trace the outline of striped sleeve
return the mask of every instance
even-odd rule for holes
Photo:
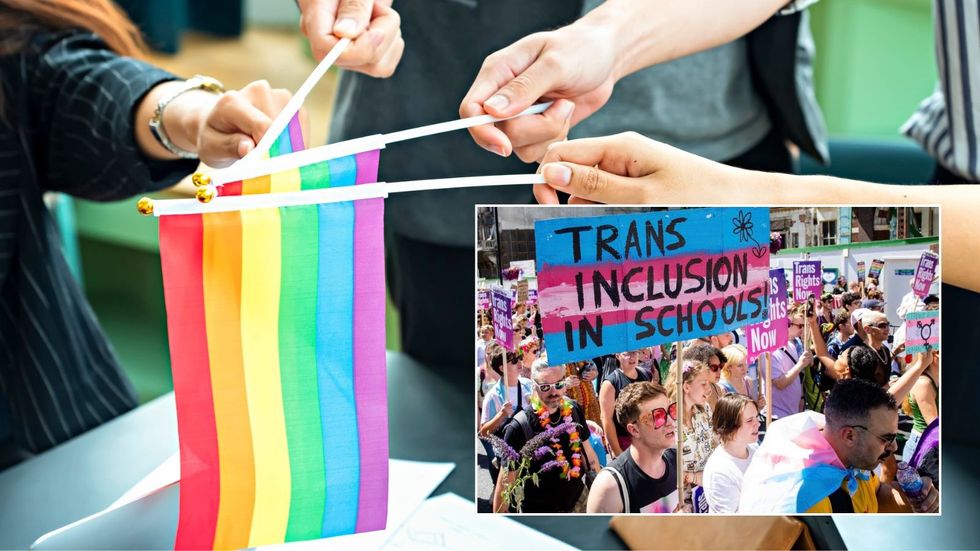
[[[955,0],[935,0],[933,4],[936,56],[939,82],[934,93],[923,101],[913,115],[901,128],[902,133],[911,138],[948,170],[970,180],[980,181],[980,163],[978,153],[977,127],[980,120],[980,112],[973,98],[980,89],[980,15],[977,1]]]
[[[819,0],[793,0],[788,2],[782,7],[778,13],[778,15],[790,15],[804,10],[815,4]]]
[[[134,112],[140,101],[156,84],[177,78],[167,72],[130,58],[119,56],[108,50],[103,42],[91,34],[71,33],[47,36],[33,45],[39,57],[30,79],[32,110],[31,116],[41,130],[38,134],[47,138],[41,145],[44,162],[38,166],[48,190],[61,191],[89,199],[106,200],[120,199],[173,184],[196,168],[195,161],[159,161],[148,159],[139,151],[134,134]]]

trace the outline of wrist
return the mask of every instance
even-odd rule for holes
[[[221,83],[212,78],[199,75],[185,81],[176,81],[159,84],[148,94],[143,103],[152,108],[152,113],[145,128],[154,139],[158,147],[147,144],[144,148],[149,153],[160,158],[196,158],[198,138],[203,121],[217,99],[225,91]],[[145,108],[141,105],[139,119],[143,120]]]
[[[630,23],[631,10],[618,6],[616,2],[608,0],[565,28],[578,37],[584,36],[595,37],[587,41],[596,44],[604,44],[611,45],[611,53],[610,78],[614,84],[624,77],[644,67],[630,65],[630,53],[636,49],[634,33],[628,32],[632,27]]]
[[[208,115],[221,95],[203,90],[191,90],[181,94],[169,103],[162,116],[164,126],[171,141],[178,147],[187,151],[196,153],[198,149],[198,140]]]

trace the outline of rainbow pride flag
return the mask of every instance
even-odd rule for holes
[[[383,232],[383,198],[359,201],[159,217],[160,246],[180,444],[181,484],[176,549],[234,549],[383,529],[386,525],[388,474],[387,394],[386,389]],[[376,182],[378,150],[227,186],[223,194],[271,193]],[[294,118],[269,152],[274,155],[304,148],[298,121]]]
[[[820,501],[832,494],[850,474],[824,436],[822,430],[825,423],[823,415],[812,411],[804,411],[775,421],[767,431],[765,438],[755,454],[743,478],[739,513],[758,514],[790,514],[806,512]]]

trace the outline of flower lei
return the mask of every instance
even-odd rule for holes
[[[555,461],[562,470],[560,478],[564,479],[580,477],[582,461],[581,446],[581,439],[572,419],[573,402],[567,398],[564,398],[560,409],[560,416],[565,423],[569,423],[571,427],[568,432],[571,452],[571,466],[565,457],[563,448],[556,435],[550,439],[555,456]],[[537,397],[533,396],[530,401],[532,407],[539,420],[541,427],[546,430],[550,425],[550,415],[544,405]]]

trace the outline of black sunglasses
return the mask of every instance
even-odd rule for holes
[[[895,441],[898,435],[896,434],[890,434],[883,436],[877,434],[871,431],[866,427],[862,425],[846,425],[844,426],[855,428],[860,428],[866,431],[876,437],[880,440],[887,445],[889,445]]]

